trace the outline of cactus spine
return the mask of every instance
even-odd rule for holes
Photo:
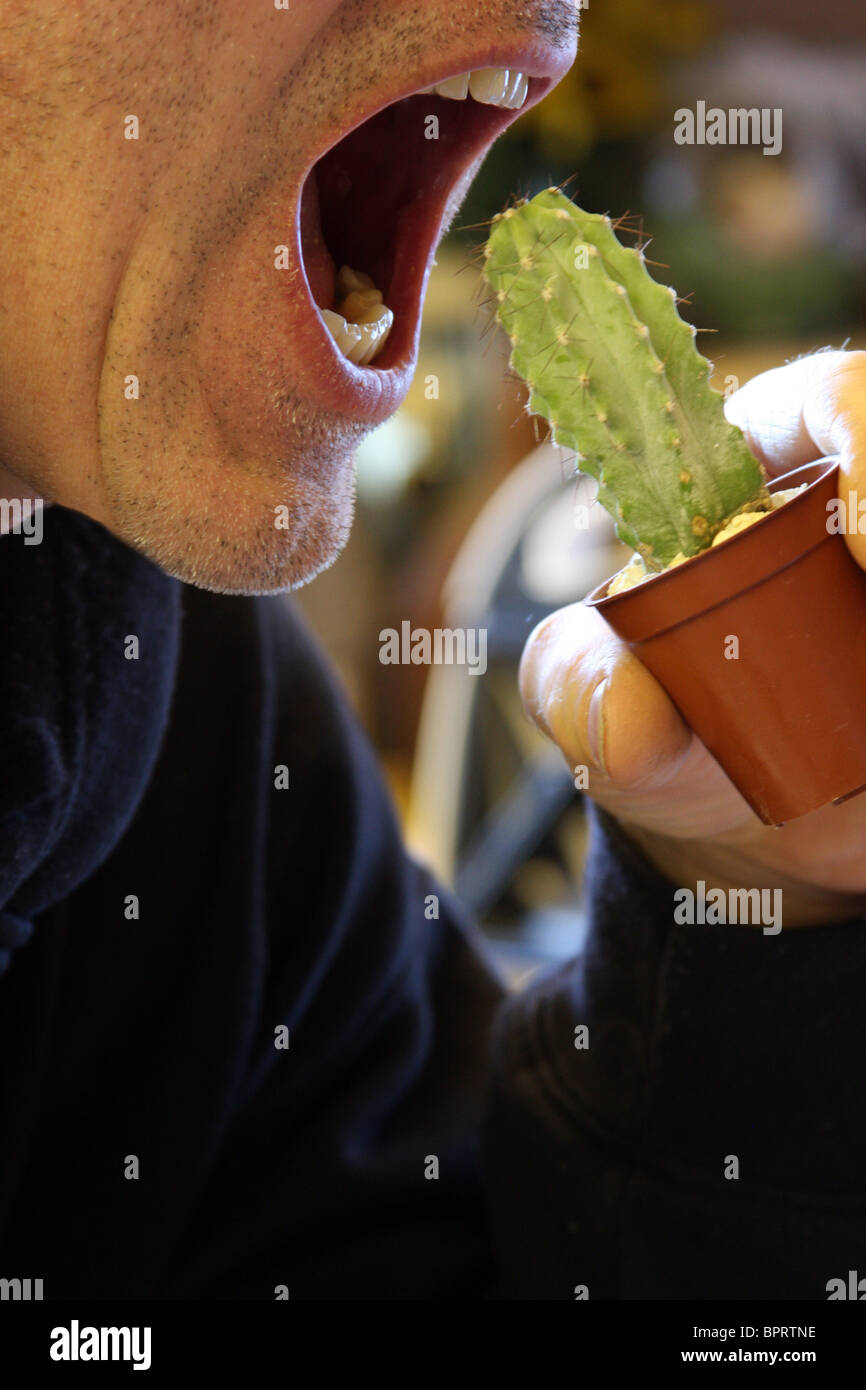
[[[529,409],[549,420],[555,441],[576,451],[582,469],[598,481],[598,499],[614,517],[620,538],[637,550],[650,570],[660,570],[678,555],[692,556],[707,547],[727,520],[750,504],[760,511],[769,505],[763,472],[739,429],[725,420],[722,395],[708,384],[712,365],[695,349],[695,329],[678,316],[675,291],[649,277],[641,251],[621,245],[607,217],[582,211],[559,191],[551,189],[496,216],[485,251],[484,277],[496,295],[497,315],[512,342],[511,364],[530,387]]]

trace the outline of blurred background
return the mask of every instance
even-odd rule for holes
[[[689,300],[681,313],[705,331],[698,344],[716,365],[716,386],[729,392],[763,369],[824,346],[866,347],[866,6],[856,0],[654,0],[590,0],[582,6],[580,54],[569,76],[495,146],[438,257],[426,303],[418,373],[406,406],[365,442],[358,459],[358,512],[350,544],[334,567],[295,597],[339,670],[355,708],[380,754],[411,844],[468,901],[515,980],[578,949],[584,925],[580,888],[586,837],[581,794],[563,761],[528,724],[517,698],[516,672],[522,646],[533,626],[552,609],[582,597],[628,558],[567,453],[545,443],[546,427],[523,412],[524,392],[508,375],[506,343],[483,306],[477,267],[484,222],[514,198],[560,182],[583,207],[642,225],[658,275]],[[678,146],[674,140],[674,112],[702,100],[709,106],[783,109],[783,151],[764,157],[760,146]],[[485,628],[488,671],[473,677],[465,666],[381,664],[379,632],[409,622],[413,629]]]

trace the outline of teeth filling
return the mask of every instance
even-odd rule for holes
[[[343,265],[338,273],[336,286],[337,300],[334,310],[320,310],[321,316],[337,346],[346,358],[357,365],[369,365],[381,352],[389,336],[394,319],[393,312],[384,304],[382,295],[368,275]]]

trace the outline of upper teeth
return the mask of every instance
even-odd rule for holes
[[[337,310],[320,310],[323,319],[337,345],[348,359],[358,365],[366,365],[382,351],[394,321],[393,312],[384,305],[382,294],[368,275],[342,266],[337,277]]]
[[[511,109],[519,109],[525,102],[528,91],[528,78],[522,72],[503,68],[482,68],[450,78],[429,88],[422,89],[422,92],[430,92],[455,100],[465,100],[469,94],[478,102]]]

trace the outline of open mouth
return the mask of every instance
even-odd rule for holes
[[[308,288],[322,325],[343,361],[367,374],[404,366],[414,354],[423,295],[435,248],[451,207],[463,193],[480,159],[498,134],[552,85],[553,78],[528,76],[515,68],[485,68],[451,77],[398,100],[374,113],[327,150],[311,168],[302,187],[298,223],[301,254]]]

